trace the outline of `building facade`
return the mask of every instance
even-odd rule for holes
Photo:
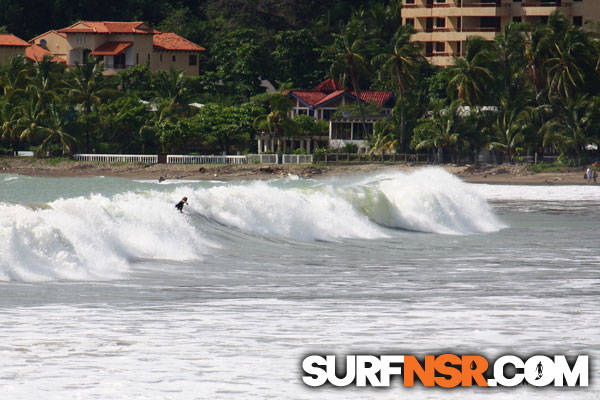
[[[66,60],[68,65],[82,64],[90,55],[104,62],[105,74],[110,75],[134,65],[143,65],[148,64],[152,71],[173,69],[184,72],[187,76],[194,76],[199,74],[199,58],[204,48],[184,38],[173,33],[166,33],[158,31],[141,22],[120,22],[80,21],[70,26],[57,30],[52,30],[30,40],[30,43],[35,44],[55,55]]]
[[[445,66],[452,64],[454,56],[464,55],[465,45],[467,39],[472,36],[479,36],[492,41],[495,36],[503,27],[511,22],[544,23],[552,13],[556,11],[560,12],[569,18],[575,25],[582,26],[587,20],[600,21],[600,0],[539,0],[535,1],[521,0],[404,0],[402,11],[403,25],[413,25],[416,32],[411,39],[423,43],[425,57],[434,65]]]
[[[65,60],[54,56],[48,51],[34,44],[31,44],[11,34],[0,34],[0,64],[5,64],[12,58],[16,56],[22,56],[32,61],[40,61],[45,57],[51,57],[53,62],[65,62]]]

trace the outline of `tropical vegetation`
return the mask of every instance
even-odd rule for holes
[[[291,106],[283,91],[267,95],[261,83],[266,78],[278,88],[309,88],[331,76],[360,96],[364,90],[392,90],[396,103],[391,114],[378,122],[370,141],[372,153],[424,151],[440,162],[475,161],[482,151],[491,153],[496,160],[519,161],[523,156],[553,154],[570,163],[584,163],[600,153],[587,150],[600,142],[600,29],[592,25],[582,29],[557,12],[544,25],[508,24],[491,42],[475,37],[468,40],[462,54],[449,68],[439,68],[428,63],[419,44],[410,41],[411,27],[401,25],[401,0],[338,0],[330,2],[307,1],[237,0],[202,1],[130,0],[104,2],[101,10],[79,2],[70,3],[50,1],[32,8],[23,0],[17,0],[0,10],[0,24],[12,33],[28,38],[58,26],[66,26],[80,19],[107,20],[145,20],[158,29],[174,31],[208,48],[199,65],[200,77],[188,78],[175,71],[151,72],[147,66],[136,66],[111,77],[102,75],[102,65],[93,61],[67,69],[49,60],[33,63],[16,56],[0,68],[0,150],[34,149],[41,155],[71,153],[76,151],[137,153],[176,152],[231,153],[256,150],[256,135],[266,133],[277,136],[315,135],[328,129],[306,117],[290,119]],[[363,121],[376,105],[358,103],[356,113]],[[94,9],[95,15],[86,15],[87,9]]]

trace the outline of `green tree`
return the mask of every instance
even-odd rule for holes
[[[491,58],[490,45],[483,38],[477,37],[473,37],[467,40],[466,53],[465,57],[458,58],[454,57],[454,65],[448,67],[451,75],[448,88],[450,90],[455,90],[459,99],[469,106],[481,105],[486,85],[486,82],[493,81],[493,77],[486,65],[490,63]]]
[[[60,144],[63,154],[72,155],[72,145],[75,141],[75,138],[66,132],[66,122],[64,118],[64,111],[59,109],[54,103],[51,103],[48,108],[46,121],[39,129],[40,133],[46,136],[44,137],[38,149],[38,154],[44,154],[54,142]]]
[[[586,94],[569,99],[565,104],[559,104],[555,117],[547,122],[542,129],[544,134],[543,142],[544,146],[551,146],[558,150],[561,154],[566,155],[573,154],[579,158],[586,142],[593,140],[598,140],[599,116],[598,110],[600,106],[600,98],[591,99]]]
[[[299,30],[288,30],[277,32],[274,36],[274,49],[271,53],[276,65],[277,70],[274,76],[278,82],[291,82],[293,87],[312,87],[326,74],[326,67],[319,60],[318,44],[312,33],[309,29],[301,29]]]
[[[415,42],[411,42],[410,37],[413,31],[410,27],[400,27],[392,39],[390,50],[377,56],[373,59],[373,63],[379,66],[379,71],[385,81],[389,81],[397,94],[400,107],[400,123],[399,128],[400,132],[399,141],[400,147],[404,150],[405,132],[405,95],[410,85],[415,79],[415,64],[421,60],[421,46]]]
[[[431,116],[423,119],[415,129],[415,134],[412,140],[412,147],[417,151],[422,149],[435,148],[437,151],[437,162],[441,164],[444,160],[444,150],[447,149],[456,155],[458,154],[458,147],[461,143],[462,135],[461,128],[460,101],[454,101],[448,107],[441,103],[437,103]]]
[[[513,157],[518,151],[522,150],[522,146],[525,141],[525,132],[527,128],[527,122],[529,119],[529,110],[525,109],[520,109],[511,105],[507,100],[501,101],[501,106],[496,119],[490,128],[490,131],[492,139],[488,146],[490,150],[499,150],[503,152],[507,155],[509,162],[513,161]]]
[[[331,76],[337,78],[343,85],[352,87],[354,91],[360,112],[362,124],[364,132],[368,132],[365,120],[366,118],[361,94],[360,83],[360,76],[368,72],[368,62],[363,55],[366,45],[365,41],[349,30],[342,34],[338,34],[334,35],[334,42],[326,51],[333,60],[330,70]]]
[[[90,135],[91,127],[89,123],[89,115],[93,108],[101,104],[103,98],[114,92],[107,85],[102,74],[103,66],[102,62],[93,63],[92,62],[81,64],[77,64],[70,69],[65,83],[71,100],[76,104],[78,112],[83,116],[85,135],[85,151],[90,151]]]

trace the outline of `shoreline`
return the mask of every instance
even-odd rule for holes
[[[51,162],[51,160],[2,157],[0,161],[0,174],[12,174],[45,177],[88,177],[103,176],[130,179],[199,180],[221,180],[225,181],[270,179],[287,176],[291,174],[304,178],[314,178],[396,171],[409,172],[422,168],[434,166],[426,164],[393,164],[389,163],[309,165],[281,164],[277,165],[265,164],[220,165],[212,164],[191,164],[187,165],[165,164],[139,164],[105,163],[70,161]],[[535,173],[522,166],[509,165],[487,166],[459,166],[446,164],[438,166],[469,183],[533,185],[586,185],[587,183],[583,178],[583,167],[563,172],[545,172]]]

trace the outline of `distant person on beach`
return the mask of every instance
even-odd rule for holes
[[[184,205],[187,205],[187,197],[183,197],[181,201],[176,204],[175,206],[182,214]]]
[[[591,182],[592,177],[592,173],[591,168],[588,167],[586,171],[586,175],[587,183],[590,184]]]

